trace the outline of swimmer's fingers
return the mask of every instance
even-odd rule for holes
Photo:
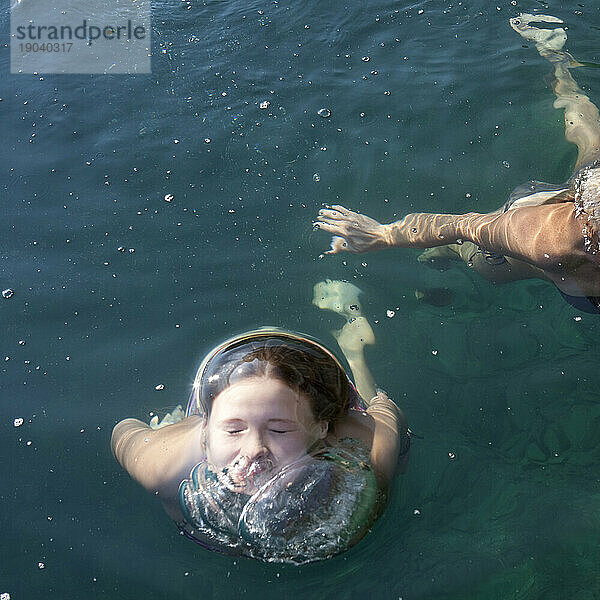
[[[334,223],[346,228],[348,230],[357,230],[370,233],[379,232],[383,226],[377,221],[366,215],[352,211],[340,206],[335,206],[330,209],[321,209],[317,217],[317,221],[333,224]]]
[[[352,211],[350,210],[341,205],[333,205],[331,208],[345,215],[355,214],[359,214]]]
[[[157,414],[153,416],[149,424],[152,429],[157,429],[176,423],[185,418],[185,413],[183,410],[181,405],[178,405],[173,411],[172,413],[167,413],[163,419],[159,422]]]
[[[172,416],[173,422],[177,422],[185,418],[185,413],[181,405],[177,405],[175,409],[173,411]]]
[[[319,211],[317,219],[330,220],[342,222],[346,222],[354,227],[359,227],[363,221],[377,223],[376,221],[360,213],[347,209],[340,205],[333,205]]]
[[[348,218],[354,216],[359,215],[359,213],[350,210],[341,205],[334,205],[332,206],[326,205],[326,208],[319,211],[319,214],[325,214],[331,216],[344,218],[344,217]]]
[[[327,220],[323,218],[318,219],[320,220],[313,222],[313,228],[316,230],[323,230],[335,234],[341,234],[344,232],[341,224],[334,221]]]
[[[348,247],[346,240],[342,237],[338,236],[333,236],[330,245],[330,249],[325,252],[325,254],[336,254],[343,251],[352,251]]]
[[[313,224],[314,228],[323,230],[333,234],[329,250],[324,254],[336,254],[344,251],[357,254],[379,249],[385,246],[380,239],[367,232],[353,230],[345,224],[328,223],[323,221]]]
[[[328,232],[346,236],[354,230],[362,230],[371,224],[366,221],[371,221],[379,226],[379,224],[368,217],[348,211],[348,214],[343,215],[336,210],[320,210],[316,222],[312,225],[317,229],[324,229]]]
[[[331,233],[337,233],[342,234],[346,232],[349,228],[349,224],[347,221],[343,220],[330,219],[320,215],[317,220],[313,225],[316,229],[322,229]]]
[[[184,413],[181,405],[177,405],[177,407],[171,413],[167,413],[159,426],[164,426],[176,423],[183,419],[185,417],[185,413]]]
[[[351,214],[348,210],[345,214],[339,211],[332,209],[321,209],[318,214],[317,219],[329,220],[338,221],[347,221],[351,220]]]
[[[344,215],[337,209],[325,209],[320,211],[316,222],[312,224],[315,229],[322,229],[345,240],[345,245],[338,242],[332,246],[331,254],[343,250],[355,253],[367,252],[381,249],[390,246],[390,226],[382,224],[368,216],[353,212],[341,207],[345,211]]]
[[[339,234],[343,232],[341,227],[334,223],[321,222],[312,224],[314,228],[326,231],[330,233],[334,234],[331,240],[330,247],[324,254],[336,254],[343,251],[358,252],[348,244],[348,242],[344,236]]]

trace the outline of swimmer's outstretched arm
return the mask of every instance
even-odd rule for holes
[[[469,213],[461,215],[443,214],[413,213],[394,223],[382,224],[368,217],[339,206],[319,211],[315,227],[333,233],[331,248],[327,253],[333,254],[345,251],[357,253],[396,247],[427,248],[446,245],[468,240],[486,250],[521,260],[545,270],[560,270],[565,258],[586,261],[581,232],[583,222],[577,223],[572,202],[558,204],[520,208],[504,213],[493,213],[489,214]]]
[[[191,469],[204,458],[201,441],[203,420],[197,416],[192,416],[173,424],[155,430],[140,420],[129,418],[118,423],[112,431],[111,446],[114,456],[131,477],[152,493],[156,494],[163,501],[168,512],[170,504],[176,499],[180,482],[189,476]]]

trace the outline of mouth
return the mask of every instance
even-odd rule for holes
[[[274,468],[273,462],[269,459],[260,459],[251,461],[246,457],[242,457],[238,459],[229,467],[224,468],[222,472],[224,485],[235,491],[248,493],[256,490],[269,479]]]

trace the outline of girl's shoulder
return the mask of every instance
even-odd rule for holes
[[[371,415],[366,411],[350,410],[344,417],[336,422],[330,430],[327,437],[327,442],[331,445],[337,445],[340,441],[349,439],[358,441],[363,445],[370,450],[372,446],[373,438],[375,427],[375,421]]]

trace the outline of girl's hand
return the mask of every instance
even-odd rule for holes
[[[180,404],[171,413],[167,413],[159,424],[158,415],[153,416],[149,424],[152,429],[157,429],[179,422],[186,416]]]

